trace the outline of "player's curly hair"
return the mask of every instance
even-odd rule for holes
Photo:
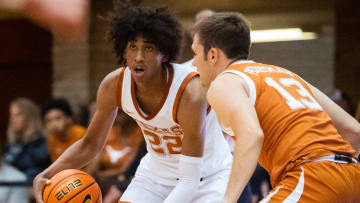
[[[154,44],[164,56],[168,59],[165,63],[171,63],[176,61],[180,53],[183,42],[183,30],[181,25],[175,16],[167,7],[153,8],[134,6],[131,2],[124,0],[120,0],[114,1],[114,10],[108,17],[110,24],[107,36],[108,41],[113,43],[113,48],[118,60],[118,65],[126,65],[126,60],[124,56],[125,49],[129,41],[135,40],[137,36],[141,35],[148,40],[154,43]]]

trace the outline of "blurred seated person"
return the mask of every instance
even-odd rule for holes
[[[39,107],[32,101],[26,98],[18,98],[10,103],[10,115],[7,133],[7,138],[8,144],[4,156],[6,162],[15,167],[26,175],[28,181],[31,182],[37,174],[47,168],[51,164],[50,159],[45,138],[42,133],[42,128]]]
[[[28,203],[29,201],[29,194],[27,188],[28,187],[16,186],[0,186],[0,203]],[[4,149],[4,145],[2,141],[0,144],[0,182],[26,182],[27,180],[26,176],[22,172],[18,170],[14,167],[8,164],[4,161],[2,156]]]
[[[52,163],[67,149],[67,148],[85,135],[86,130],[83,126],[73,124],[72,115],[72,110],[67,100],[63,99],[54,99],[44,106],[41,113],[45,129],[45,133],[47,138],[47,143]]]
[[[118,114],[111,130],[106,144],[102,153],[93,164],[94,175],[101,187],[104,195],[104,203],[117,202],[123,192],[126,188],[135,172],[139,161],[135,161],[137,156],[141,156],[140,159],[146,152],[146,146],[139,144],[144,140],[140,129],[132,118],[122,112],[118,112]],[[141,151],[145,151],[139,155],[140,147],[142,147]],[[129,171],[133,167],[133,172]]]

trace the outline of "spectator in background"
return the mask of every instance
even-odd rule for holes
[[[29,201],[29,194],[27,188],[22,186],[18,187],[10,186],[0,186],[0,203],[28,203]],[[2,157],[4,149],[4,144],[0,142],[0,182],[26,182],[26,178],[25,174],[24,174],[15,168],[5,162]]]
[[[43,138],[39,106],[27,98],[18,98],[10,103],[10,117],[7,135],[8,145],[4,157],[5,161],[23,172],[26,176],[28,181],[32,181],[36,175],[46,168],[50,165],[50,159],[47,148],[45,136]]]
[[[72,115],[72,110],[67,100],[63,99],[54,99],[44,106],[41,113],[45,129],[47,139],[47,143],[51,158],[52,163],[72,144],[84,136],[86,129],[81,126],[73,124]]]
[[[104,194],[104,203],[108,203],[117,202],[129,183],[135,173],[135,171],[139,162],[135,163],[135,158],[140,147],[141,147],[140,143],[144,140],[140,129],[134,120],[123,112],[119,112],[114,123],[114,125],[111,130],[102,154],[98,158],[97,162],[95,164],[95,170],[94,174],[102,190],[102,194]],[[136,164],[134,172],[130,175],[124,173],[134,164]],[[141,146],[145,148],[145,144]]]

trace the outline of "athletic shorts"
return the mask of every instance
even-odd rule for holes
[[[341,163],[329,160],[324,161],[317,161],[304,163],[296,167],[291,171],[286,173],[284,177],[260,203],[279,203],[277,202],[290,203],[300,202],[309,203],[355,203],[360,202],[360,165],[357,163]]]
[[[162,203],[174,188],[174,186],[163,185],[156,182],[146,176],[136,175],[127,188],[120,199],[119,203],[127,202],[134,203]],[[224,170],[211,176],[204,178],[200,183],[198,190],[191,201],[191,203],[218,203],[223,200],[227,185],[229,176],[231,171],[229,170]]]

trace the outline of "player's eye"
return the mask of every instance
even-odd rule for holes
[[[154,48],[152,46],[149,46],[145,47],[145,50],[149,52],[152,51],[153,51]]]
[[[136,49],[136,48],[135,44],[130,43],[129,48],[132,50]]]

